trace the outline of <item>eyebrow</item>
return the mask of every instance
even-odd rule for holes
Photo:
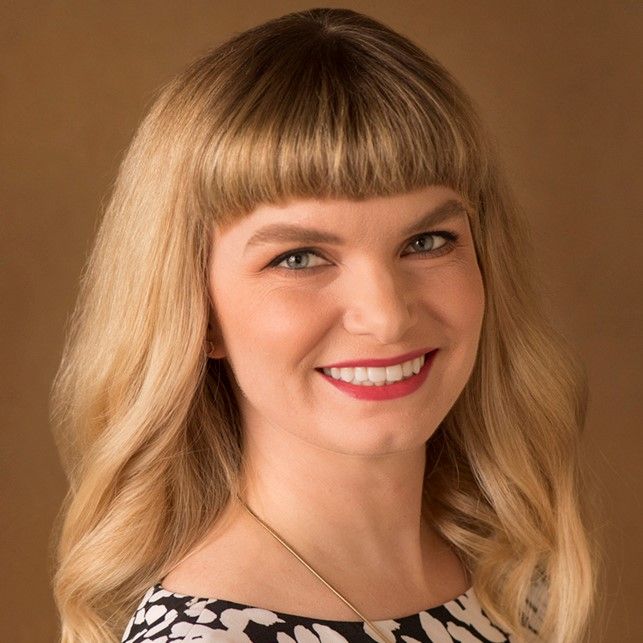
[[[275,223],[264,226],[252,235],[246,244],[244,252],[253,246],[264,244],[282,242],[290,242],[306,244],[313,244],[324,243],[338,245],[342,245],[346,243],[343,238],[333,233],[313,228],[305,228],[295,224]],[[447,220],[468,215],[468,211],[464,204],[459,199],[450,199],[422,216],[403,232],[404,235],[410,235],[424,231],[428,228],[439,224]]]

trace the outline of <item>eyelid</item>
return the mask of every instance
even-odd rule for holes
[[[402,256],[413,255],[418,255],[423,258],[429,258],[433,256],[441,256],[443,248],[447,252],[451,251],[457,244],[460,238],[460,234],[454,230],[432,230],[419,233],[410,238],[403,246],[405,248],[419,238],[429,236],[438,236],[444,238],[445,242],[439,249],[420,252],[415,252],[407,253]],[[301,276],[312,271],[326,266],[314,266],[309,268],[291,269],[282,267],[277,265],[292,255],[305,254],[311,254],[325,260],[323,254],[319,249],[311,247],[301,247],[292,249],[280,254],[269,262],[266,268],[273,269],[286,273],[290,276]]]

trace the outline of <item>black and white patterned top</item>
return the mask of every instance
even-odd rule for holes
[[[350,643],[357,642],[372,643],[379,639],[369,634],[370,628],[364,622],[317,619],[269,610],[221,599],[202,598],[171,592],[158,583],[147,591],[125,629],[121,643]],[[384,633],[400,643],[489,643],[511,642],[512,638],[488,619],[472,588],[450,601],[415,614],[393,619],[374,621],[375,625]],[[533,594],[527,604],[530,625],[538,621],[540,602]]]

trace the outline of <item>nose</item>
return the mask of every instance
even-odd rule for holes
[[[344,326],[349,333],[359,335],[372,335],[380,344],[390,344],[399,342],[416,322],[416,315],[413,303],[413,291],[410,283],[400,275],[395,274],[391,269],[381,265],[369,267],[354,273],[347,287],[347,304],[343,319]]]

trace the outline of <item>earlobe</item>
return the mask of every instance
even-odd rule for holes
[[[210,340],[205,340],[205,349],[206,355],[210,358],[215,359],[219,359],[225,357],[226,353],[224,348],[220,345]]]
[[[226,356],[226,351],[222,336],[218,325],[213,325],[211,320],[208,324],[208,329],[204,349],[208,358],[214,359],[220,359]]]

